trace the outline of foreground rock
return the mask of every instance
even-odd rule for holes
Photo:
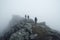
[[[45,22],[37,23],[36,25],[32,19],[25,19],[23,18],[20,20],[20,19],[17,19],[17,17],[16,16],[13,18],[14,20],[13,20],[14,22],[13,23],[11,22],[11,23],[9,27],[10,29],[8,31],[6,31],[2,37],[0,37],[0,40],[60,40],[60,33],[59,32],[48,27],[45,23]],[[16,20],[15,22],[14,20]],[[18,17],[19,18],[19,17]],[[14,19],[15,18],[15,19]],[[15,23],[15,24],[14,24]]]

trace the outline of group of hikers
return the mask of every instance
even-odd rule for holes
[[[37,17],[35,17],[34,19],[35,25],[37,22]],[[30,15],[26,16],[28,15],[25,15],[25,19],[29,19],[29,16]]]

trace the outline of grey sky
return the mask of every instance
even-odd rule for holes
[[[18,14],[16,15],[24,16],[25,14],[30,15],[31,18],[34,18],[36,16],[38,18],[38,22],[45,21],[47,24],[48,25],[52,28],[60,31],[60,0],[0,0],[0,30],[3,30],[8,23],[11,18],[13,14]]]

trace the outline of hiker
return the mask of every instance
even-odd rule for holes
[[[35,24],[37,24],[37,17],[35,17]]]
[[[29,15],[27,16],[28,18],[29,20]]]
[[[26,20],[26,16],[25,14],[25,18]]]

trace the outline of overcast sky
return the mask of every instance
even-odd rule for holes
[[[36,16],[38,18],[38,22],[40,22],[45,21],[47,25],[48,25],[52,28],[57,30],[60,31],[60,0],[0,0],[0,31],[3,30],[8,23],[10,19],[11,19],[13,14],[18,14],[16,15],[24,16],[25,14],[30,15],[31,18],[34,18]]]

